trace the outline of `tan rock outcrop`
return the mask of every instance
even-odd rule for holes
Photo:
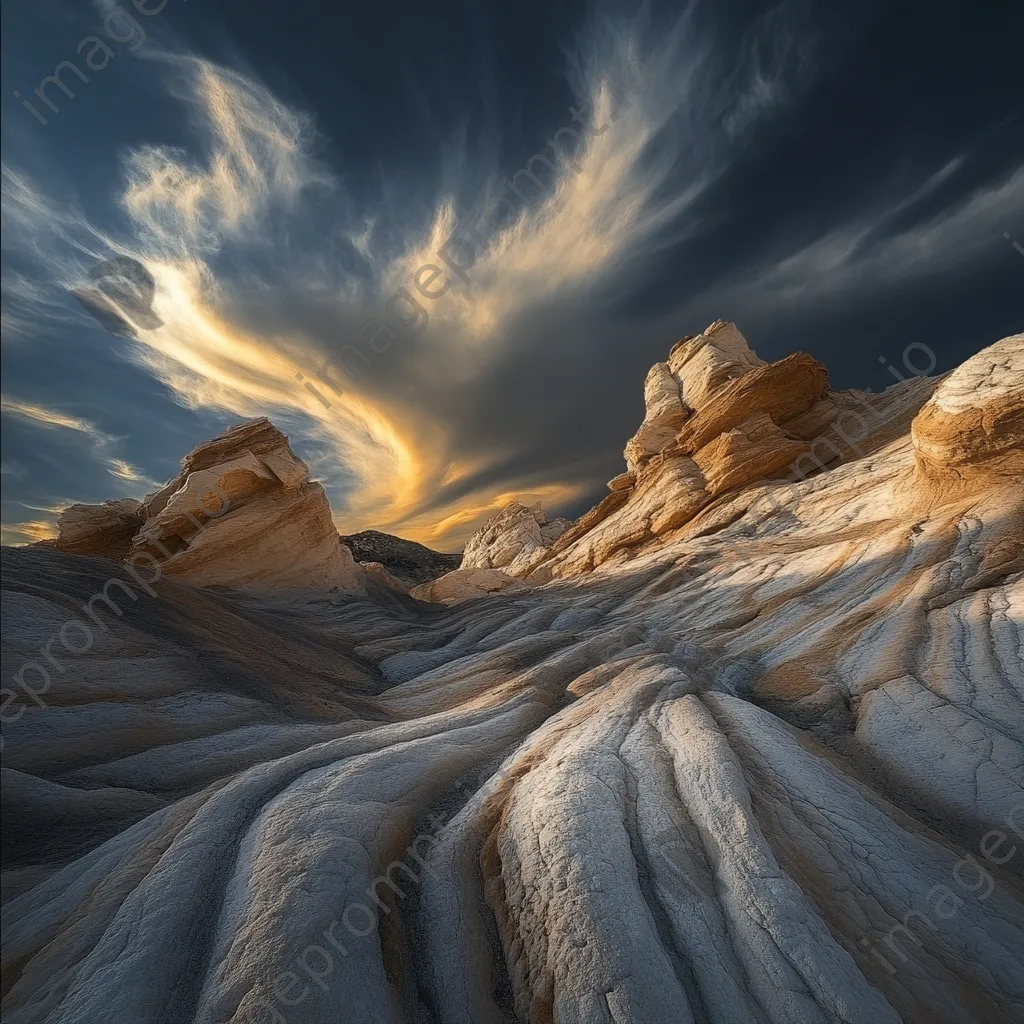
[[[913,420],[912,435],[919,468],[926,475],[939,478],[952,475],[960,478],[977,473],[1024,478],[1024,335],[1018,334],[995,343],[962,364],[945,379]]]
[[[645,382],[645,418],[637,432],[626,444],[623,454],[631,471],[647,458],[657,453],[674,440],[679,428],[690,414],[690,409],[684,405],[680,382],[672,373],[667,363],[657,363],[650,370]]]
[[[806,442],[791,437],[777,425],[766,412],[760,411],[745,419],[735,428],[723,433],[700,449],[693,457],[694,462],[704,475],[706,491],[713,497],[729,489],[770,475],[787,465],[810,448]]]
[[[391,588],[401,593],[409,593],[409,587],[404,583],[388,571],[388,570],[382,563],[373,561],[363,561],[358,563],[361,568],[367,572],[379,578]]]
[[[308,466],[291,451],[286,436],[264,417],[234,427],[185,456],[180,475],[146,501],[150,516],[133,541],[130,557],[147,556],[160,563],[162,572],[197,586],[224,587],[260,592],[288,589],[335,590],[358,593],[363,591],[363,571],[340,542],[323,486],[309,479]]]
[[[143,523],[144,516],[142,504],[135,499],[125,498],[107,501],[100,505],[75,504],[62,511],[57,520],[58,536],[50,545],[58,550],[68,553],[121,560],[127,555],[134,535]]]
[[[466,546],[476,564],[500,565],[498,561],[483,562],[477,553],[481,548],[501,553],[501,567],[512,576],[527,576],[535,583],[588,571],[620,552],[630,552],[684,525],[722,493],[772,477],[806,455],[816,472],[841,458],[842,452],[834,443],[824,459],[818,456],[819,439],[812,433],[833,423],[846,412],[844,404],[827,398],[827,370],[809,355],[798,353],[770,365],[758,359],[734,324],[718,320],[701,335],[682,339],[672,349],[667,362],[655,364],[645,380],[645,420],[624,451],[628,470],[609,482],[610,496],[566,529],[555,543],[545,547],[524,507],[514,502],[484,526]],[[526,557],[509,557],[521,545],[529,550]]]
[[[461,569],[485,568],[502,569],[511,575],[523,575],[546,554],[551,545],[569,526],[569,520],[556,519],[549,522],[540,504],[528,507],[517,501],[512,501],[495,516],[476,531],[465,545]]]
[[[750,369],[764,365],[749,346],[742,334],[734,323],[720,320],[712,324],[699,336],[683,338],[674,345],[669,354],[668,363],[670,370],[679,381],[685,405],[689,410],[699,410],[729,380],[742,376]]]
[[[198,446],[182,460],[181,473],[141,503],[129,499],[100,506],[75,506],[62,517],[60,536],[54,546],[73,553],[99,554],[149,565],[163,574],[197,586],[230,588],[256,592],[335,589],[347,593],[362,593],[364,572],[338,537],[323,486],[309,479],[309,467],[290,450],[287,437],[264,417],[231,427],[221,435]]]
[[[879,451],[912,432],[919,468],[928,475],[958,478],[974,472],[1024,477],[1023,341],[1020,334],[991,346],[946,378],[911,377],[881,392],[829,391],[826,368],[802,352],[768,365],[756,357],[734,325],[719,321],[701,335],[677,342],[667,362],[655,364],[645,383],[645,421],[626,449],[628,470],[609,482],[610,494],[548,545],[534,521],[544,513],[513,503],[480,530],[466,549],[496,551],[506,573],[538,583],[582,574],[609,561],[631,557],[686,525],[721,496],[775,479],[791,485]],[[725,509],[704,523],[730,522],[743,512]]]
[[[655,364],[649,372],[645,384],[645,418],[637,432],[626,444],[624,455],[629,471],[633,471],[645,461],[674,442],[681,426],[695,410],[702,409],[726,382],[764,364],[750,348],[734,323],[717,321],[699,336],[687,336],[673,346],[667,362]]]
[[[413,588],[410,592],[413,597],[425,602],[453,605],[469,600],[497,593],[516,594],[529,592],[531,587],[500,570],[487,568],[467,568],[455,570],[435,580]]]
[[[795,353],[778,362],[753,368],[740,377],[729,381],[701,408],[690,418],[679,432],[676,444],[684,453],[692,455],[719,435],[736,427],[754,413],[764,412],[779,426],[806,412],[824,396],[829,383],[826,368],[805,353]]]

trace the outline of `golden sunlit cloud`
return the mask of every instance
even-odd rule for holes
[[[4,395],[0,400],[0,408],[5,412],[46,426],[70,429],[87,434],[94,438],[99,438],[104,436],[89,423],[83,419],[64,414],[55,410]]]
[[[310,160],[311,125],[253,80],[191,57],[184,65],[191,78],[192,100],[206,128],[208,152],[203,160],[188,160],[178,151],[146,146],[129,157],[123,205],[147,241],[146,250],[130,253],[145,263],[158,284],[153,310],[164,326],[139,333],[136,357],[188,407],[227,410],[241,417],[302,415],[309,424],[304,431],[328,450],[317,468],[354,474],[358,481],[336,513],[341,529],[399,529],[412,538],[457,546],[485,519],[522,492],[508,489],[514,479],[464,495],[448,507],[431,502],[438,488],[484,468],[487,456],[466,460],[443,408],[413,410],[371,382],[351,381],[326,404],[303,376],[325,356],[316,338],[257,333],[233,323],[228,299],[209,264],[211,255],[238,238],[259,237],[269,209],[301,202],[304,189],[332,183]],[[624,242],[658,230],[691,196],[655,204],[651,196],[664,181],[665,167],[638,171],[642,151],[672,109],[642,102],[626,117],[619,117],[605,77],[595,75],[591,102],[595,131],[579,141],[570,170],[559,161],[550,192],[523,208],[506,230],[493,231],[475,260],[473,293],[452,288],[430,312],[439,326],[417,357],[471,380],[478,361],[496,348],[504,324],[520,310],[559,291],[570,293],[622,256]],[[368,216],[348,236],[379,274],[367,292],[383,296],[407,284],[411,271],[430,260],[458,227],[453,200],[442,199],[425,235],[386,259],[373,252],[373,218]],[[550,505],[578,499],[585,486],[553,483],[527,489]],[[338,290],[340,315],[361,297],[360,285],[349,282]]]
[[[26,521],[10,525],[4,524],[0,530],[3,545],[22,546],[53,538],[56,534],[55,522],[49,521]]]

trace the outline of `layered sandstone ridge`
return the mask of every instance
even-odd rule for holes
[[[264,417],[232,427],[185,456],[180,474],[140,503],[127,499],[98,506],[73,505],[58,518],[58,536],[51,546],[63,552],[112,558],[159,568],[160,574],[198,586],[220,587],[257,592],[336,589],[351,594],[365,590],[365,573],[338,539],[324,487],[310,479],[308,466],[292,452],[286,436]]]
[[[654,365],[645,382],[645,420],[624,451],[628,471],[609,482],[609,496],[547,544],[537,531],[524,532],[523,508],[515,501],[480,529],[467,544],[462,568],[494,565],[489,553],[522,550],[528,554],[500,562],[503,571],[536,584],[584,573],[611,560],[629,560],[650,545],[668,543],[683,530],[717,520],[716,508],[737,507],[733,499],[745,490],[765,488],[756,498],[777,507],[792,486],[840,464],[863,458],[911,432],[922,473],[941,478],[975,472],[1019,477],[1022,471],[1021,336],[1004,339],[967,362],[947,379],[913,376],[879,394],[829,390],[827,370],[807,354],[797,353],[769,365],[758,358],[734,324],[717,320],[700,336],[684,338],[673,347],[667,362]],[[530,513],[539,520],[545,515],[538,505]]]
[[[878,396],[828,390],[821,367],[804,355],[765,365],[724,325],[682,342],[666,365],[681,388],[678,407],[661,370],[630,465],[601,504],[550,541],[542,510],[516,506],[470,548],[472,565],[426,585],[431,604],[394,593],[247,596],[160,579],[146,592],[126,571],[123,588],[110,590],[111,564],[44,548],[3,550],[4,802],[3,1017],[10,1024],[92,1024],[97,1021],[280,1024],[1016,1024],[1024,1020],[1024,534],[1022,337],[999,341],[943,379],[909,379]],[[256,466],[232,443],[198,461],[146,513],[188,533],[193,497],[176,498],[190,474],[244,462],[222,489],[257,496],[291,493],[254,440]],[[795,470],[764,468],[796,448]],[[132,508],[96,512],[120,525]]]
[[[827,369],[806,354],[798,353],[770,365],[758,358],[734,323],[717,321],[699,336],[683,338],[673,347],[666,362],[654,364],[645,381],[645,418],[624,449],[627,471],[609,483],[610,496],[575,523],[560,529],[558,537],[548,542],[536,531],[525,537],[521,507],[515,501],[475,534],[466,545],[462,568],[499,564],[488,560],[490,553],[522,548],[528,554],[500,563],[505,572],[539,582],[590,570],[620,552],[634,549],[684,526],[721,494],[776,474],[805,456],[820,463],[812,448],[817,432],[837,418],[840,406],[828,396]],[[825,463],[840,457],[832,451]],[[544,517],[539,506],[532,515]]]
[[[1024,451],[1020,442],[1024,434],[1024,407],[1019,399],[1024,389],[1024,335],[1016,335],[988,348],[963,364],[945,379],[912,423],[912,433],[919,466],[926,474],[941,478],[951,475],[992,474],[1018,478],[1024,477]]]
[[[100,505],[74,504],[63,510],[58,519],[58,536],[55,541],[44,543],[66,553],[109,558],[117,560],[124,560],[130,551],[133,538],[145,521],[145,512],[140,501],[130,498],[108,500]]]

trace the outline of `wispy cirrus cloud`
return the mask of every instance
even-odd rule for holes
[[[3,414],[17,417],[41,428],[69,430],[86,436],[90,441],[97,459],[112,476],[124,481],[143,484],[148,487],[161,486],[158,482],[150,479],[123,459],[114,456],[108,451],[116,446],[120,439],[107,434],[86,419],[33,403],[5,395],[0,398],[0,410]]]

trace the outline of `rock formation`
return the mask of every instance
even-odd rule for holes
[[[529,507],[513,500],[495,517],[473,535],[466,545],[460,568],[501,569],[512,575],[524,575],[564,531],[569,523],[563,519],[556,519],[549,523],[539,503]]]
[[[125,559],[130,551],[133,538],[145,521],[142,503],[129,497],[105,502],[100,505],[75,504],[62,511],[58,518],[58,538],[44,543],[66,553],[88,555],[119,560]]]
[[[127,499],[98,506],[74,505],[60,516],[54,548],[70,553],[108,557],[150,566],[159,573],[200,586],[263,592],[338,589],[345,592],[363,592],[364,576],[347,547],[339,543],[326,494],[320,484],[310,479],[308,466],[291,451],[286,436],[264,417],[234,426],[215,439],[200,445],[183,459],[181,473],[141,503]]]
[[[485,552],[518,551],[522,540],[523,507],[514,501],[478,531],[467,544],[462,567],[500,564],[505,572],[537,583],[586,572],[611,559],[628,560],[652,543],[670,543],[708,506],[723,507],[729,495],[758,482],[779,478],[791,485],[852,458],[861,458],[907,432],[912,419],[939,383],[938,378],[911,378],[880,395],[852,391],[830,392],[826,368],[803,352],[767,365],[754,354],[734,324],[716,320],[702,335],[686,337],[673,346],[668,362],[653,366],[645,386],[646,413],[641,427],[624,449],[627,471],[609,482],[610,496],[549,542],[537,532],[528,542],[528,556],[487,562]],[[1012,398],[992,399],[1008,404],[1006,432],[1010,438],[1021,433]],[[545,513],[536,505],[531,514],[541,520]],[[1020,358],[1017,352],[1003,357],[1003,363]],[[1014,385],[1007,385],[1000,394],[1014,394]]]
[[[1024,490],[1021,478],[1024,336],[998,341],[943,379],[911,379],[877,396],[828,391],[823,368],[804,355],[764,365],[729,324],[682,341],[648,383],[645,423],[627,449],[627,469],[596,508],[553,538],[540,509],[510,508],[467,546],[465,568],[428,586],[433,600],[473,573],[500,573],[518,586],[446,607],[401,595],[311,594],[307,600],[245,596],[162,579],[147,588],[123,566],[115,589],[109,563],[42,548],[4,550],[4,1019],[12,1024],[119,1022],[577,1024],[1008,1024],[1024,1020]],[[223,437],[146,507],[176,537],[199,507],[187,481],[201,472],[238,499],[304,506],[301,468],[266,456],[282,450],[265,424],[245,446]]]
[[[421,544],[374,530],[368,530],[355,534],[341,536],[341,541],[351,552],[354,558],[362,564],[377,562],[383,566],[390,574],[409,587],[429,582],[460,567],[462,556],[458,554],[445,554],[434,551]]]
[[[919,467],[928,475],[939,478],[953,476],[960,478],[975,474],[995,474],[1019,480],[1024,476],[1024,453],[1019,442],[1024,430],[1024,404],[1019,400],[1024,387],[1024,337],[1016,336],[986,350],[957,369],[941,384],[913,422],[912,433]]]
[[[469,568],[455,570],[437,579],[413,588],[410,592],[413,597],[424,602],[452,605],[468,600],[500,592],[511,594],[524,593],[531,588],[501,570],[485,568]]]

